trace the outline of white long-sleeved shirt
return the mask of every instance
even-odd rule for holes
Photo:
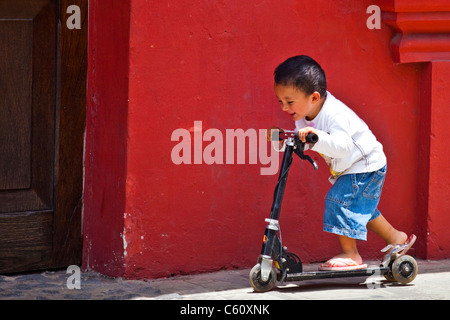
[[[333,183],[337,177],[343,174],[359,173],[376,171],[382,168],[387,162],[386,157],[383,151],[383,147],[362,119],[353,111],[343,103],[327,92],[326,99],[319,113],[313,120],[309,121],[304,118],[295,122],[297,130],[304,127],[310,126],[318,130],[319,141],[310,148],[315,151],[321,154],[330,168],[332,175],[329,181]],[[305,149],[309,148],[306,144]]]

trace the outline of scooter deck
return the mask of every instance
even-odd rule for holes
[[[375,274],[379,275],[383,275],[389,272],[390,269],[387,267],[369,266],[368,268],[354,270],[340,271],[316,271],[287,274],[283,282],[311,280],[316,279],[334,278],[353,277],[370,276]]]

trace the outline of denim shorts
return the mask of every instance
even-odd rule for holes
[[[360,240],[367,240],[367,223],[377,217],[381,214],[377,208],[385,178],[387,166],[385,166],[378,171],[355,174],[348,174],[340,176],[328,192],[325,199],[324,225],[322,230]]]

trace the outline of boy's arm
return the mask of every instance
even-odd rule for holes
[[[307,127],[299,129],[299,138],[304,142],[307,134],[311,132],[317,134],[319,138],[318,142],[310,147],[311,150],[318,152],[332,158],[344,158],[350,155],[354,147],[353,140],[350,135],[349,125],[347,119],[340,119],[343,121],[338,121],[339,119],[334,119],[333,123],[329,128],[329,133],[311,127]]]

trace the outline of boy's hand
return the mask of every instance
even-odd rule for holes
[[[304,143],[306,143],[306,137],[309,133],[313,133],[318,135],[318,133],[317,129],[310,127],[305,127],[301,129],[300,128],[298,132],[299,134],[299,139]]]
[[[273,126],[266,131],[267,135],[266,134],[267,141],[272,142],[273,134],[273,133],[278,132],[278,134],[284,132],[284,130],[278,127],[274,126]]]
[[[275,132],[278,131],[278,133],[284,132],[284,130],[278,127],[272,127],[267,130],[267,136],[266,134],[267,142],[268,140],[277,151],[278,151],[282,150],[285,141],[283,140],[275,141],[277,140],[272,140],[274,131]],[[278,141],[278,150],[275,146]]]

